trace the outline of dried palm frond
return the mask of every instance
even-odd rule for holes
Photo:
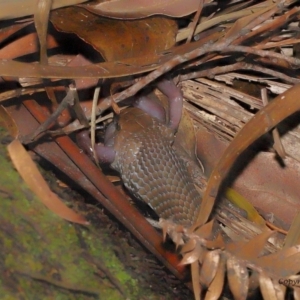
[[[204,294],[206,299],[218,299],[221,295],[227,278],[228,285],[234,299],[246,299],[248,294],[259,288],[265,300],[272,299],[284,299],[286,291],[286,286],[294,288],[293,292],[296,300],[299,295],[299,278],[294,276],[300,271],[300,246],[295,246],[283,249],[273,253],[263,254],[264,247],[268,240],[275,232],[267,230],[248,241],[230,242],[226,244],[223,238],[219,233],[216,238],[212,238],[213,233],[212,229],[213,221],[205,224],[194,231],[182,228],[169,221],[161,220],[160,222],[164,232],[164,235],[169,234],[177,245],[181,245],[180,252],[183,256],[181,264],[190,264],[194,292],[196,300],[200,300]]]

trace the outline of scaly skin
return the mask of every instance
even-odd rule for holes
[[[128,108],[122,111],[118,118],[118,126],[114,123],[110,128],[104,145],[98,144],[95,150],[100,161],[111,162],[111,167],[119,172],[124,183],[128,190],[138,198],[148,203],[161,218],[168,219],[187,227],[191,225],[196,220],[199,210],[201,198],[195,187],[187,169],[186,165],[172,146],[174,138],[174,134],[179,124],[182,107],[182,100],[181,91],[170,81],[165,81],[158,86],[169,97],[170,105],[170,119],[169,124],[165,125],[164,120],[158,120],[157,117],[161,115],[160,109],[151,112],[156,118],[153,117],[139,108],[135,107]],[[81,133],[77,136],[82,149],[91,154],[90,143],[87,131]],[[153,107],[153,102],[149,105],[143,96],[143,102],[137,102],[137,106],[143,109]]]
[[[186,226],[190,226],[195,220],[198,214],[200,203],[200,196],[197,191],[187,170],[186,165],[178,155],[172,145],[174,136],[173,131],[166,126],[137,108],[129,108],[121,113],[119,122],[120,130],[116,134],[114,147],[115,153],[115,159],[111,166],[119,172],[124,183],[128,190],[138,198],[148,203],[161,218],[170,219],[179,224]]]

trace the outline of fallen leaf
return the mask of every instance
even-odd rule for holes
[[[165,1],[157,0],[148,1],[146,0],[113,0],[111,1],[94,4],[95,3],[90,3],[82,5],[81,6],[94,13],[104,16],[113,18],[124,19],[136,19],[159,14],[174,17],[182,17],[190,14],[198,10],[198,2],[193,0],[163,0]],[[212,2],[211,0],[207,0],[203,2],[206,4]]]
[[[212,281],[216,275],[219,265],[220,259],[220,252],[219,250],[216,250],[212,251],[208,251],[205,256],[204,259],[200,272],[200,279],[199,279],[201,283],[204,287],[209,287]]]
[[[51,13],[50,20],[58,30],[70,33],[74,33],[87,43],[93,46],[103,57],[107,61],[111,61],[129,58],[133,58],[137,56],[143,56],[145,65],[147,62],[147,56],[153,53],[159,53],[172,47],[175,43],[175,35],[177,31],[177,26],[174,20],[161,17],[154,17],[143,20],[129,21],[114,20],[101,17],[91,13],[80,7],[69,7],[56,10]]]
[[[11,19],[25,16],[34,14],[36,10],[36,6],[37,2],[36,0],[16,0],[12,1],[1,1],[0,20]],[[61,7],[77,4],[85,2],[87,0],[53,0],[52,7],[52,9],[55,9]]]
[[[261,272],[259,278],[260,289],[262,293],[263,297],[264,300],[270,300],[277,299],[279,300],[276,295],[276,291],[275,290],[274,285],[271,278],[269,278],[265,272]]]
[[[225,264],[222,258],[218,266],[217,272],[212,282],[208,288],[208,290],[205,296],[205,300],[218,300],[221,295],[223,289],[225,277]]]
[[[201,287],[199,277],[199,262],[197,261],[193,263],[192,262],[191,267],[192,283],[193,287],[193,291],[195,296],[195,300],[200,300],[201,291]]]
[[[16,139],[8,145],[8,151],[12,161],[14,165],[23,179],[28,185],[30,188],[50,210],[61,217],[69,221],[81,224],[88,225],[89,223],[83,217],[76,213],[65,205],[49,188],[49,187],[38,170],[35,164],[21,143]]]
[[[249,280],[248,270],[247,267],[234,256],[231,256],[227,261],[227,276],[230,289],[234,297],[234,299],[240,299],[238,300],[246,299],[248,294]]]

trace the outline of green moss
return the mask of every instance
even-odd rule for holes
[[[99,228],[95,228],[91,225],[88,229],[78,225],[74,225],[62,219],[47,209],[30,191],[8,159],[5,147],[0,144],[0,161],[1,169],[6,170],[0,174],[0,235],[1,249],[0,264],[7,278],[0,280],[0,294],[5,296],[0,299],[54,299],[58,300],[83,299],[97,299],[95,292],[99,294],[99,299],[116,300],[125,298],[110,281],[107,276],[103,278],[94,274],[101,272],[97,268],[97,264],[109,270],[115,280],[119,282],[129,300],[139,299],[144,292],[139,289],[137,280],[133,279],[126,271],[123,265],[113,252],[107,234],[99,235]],[[75,292],[63,286],[82,289],[86,292]],[[158,299],[153,296],[147,290],[147,299]],[[59,283],[64,287],[59,287],[51,283]]]

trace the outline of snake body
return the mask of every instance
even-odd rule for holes
[[[199,212],[200,200],[200,196],[195,187],[184,162],[180,157],[172,146],[174,139],[174,132],[168,127],[149,115],[137,108],[129,108],[121,113],[117,129],[114,138],[115,161],[110,165],[119,172],[124,183],[128,190],[136,197],[148,203],[161,218],[170,219],[176,223],[186,226],[190,226],[195,220]]]

